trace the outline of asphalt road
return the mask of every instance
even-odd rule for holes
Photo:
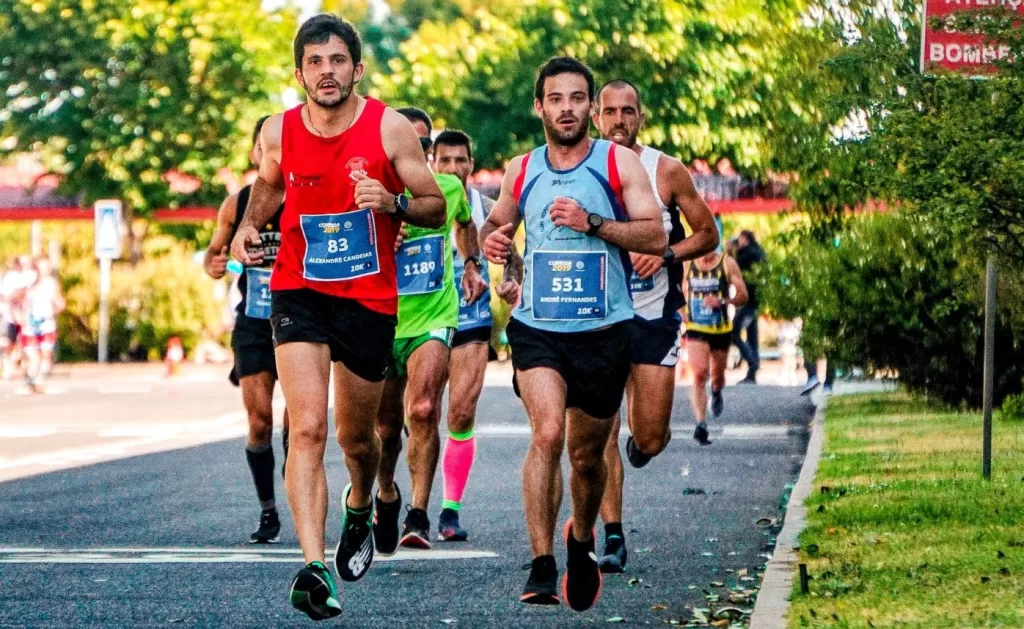
[[[714,445],[703,449],[691,439],[692,419],[685,388],[677,389],[673,424],[679,426],[667,451],[642,470],[626,469],[625,525],[631,554],[626,574],[607,578],[601,600],[592,610],[579,615],[566,608],[534,608],[517,603],[528,573],[520,568],[530,560],[521,504],[520,471],[529,436],[521,406],[501,373],[490,378],[480,405],[477,460],[461,516],[472,537],[466,544],[436,543],[433,556],[402,551],[393,561],[379,561],[360,583],[340,585],[344,615],[326,624],[349,627],[577,627],[619,618],[632,625],[690,620],[692,607],[708,607],[706,592],[726,600],[731,588],[754,589],[774,530],[754,525],[759,518],[780,518],[780,498],[802,464],[813,407],[791,387],[727,387],[725,415],[711,424]],[[305,616],[289,607],[286,587],[302,563],[287,509],[281,509],[284,526],[279,546],[254,548],[245,542],[259,515],[243,454],[242,423],[223,414],[237,408],[237,392],[219,379],[200,378],[191,384],[194,396],[169,392],[176,384],[156,383],[150,392],[109,393],[106,402],[91,383],[77,393],[99,417],[119,416],[128,425],[176,425],[182,409],[206,399],[208,431],[198,419],[190,430],[197,440],[223,439],[193,446],[177,432],[149,449],[180,448],[93,464],[17,478],[0,484],[0,627],[277,627],[310,625]],[[27,456],[17,442],[36,439],[29,450],[37,457],[52,449],[68,452],[67,422],[75,409],[45,397],[15,403],[6,397],[0,419],[0,464]],[[340,492],[346,481],[340,451],[329,446],[327,465],[332,502],[327,545],[332,549],[338,534]],[[16,436],[18,429],[57,427],[57,431],[36,437]],[[435,526],[441,487],[439,472],[430,516]],[[400,486],[408,493],[408,475],[400,465]],[[559,541],[555,553],[562,568],[564,549]],[[133,454],[129,446],[113,457]],[[125,414],[126,403],[139,411]]]

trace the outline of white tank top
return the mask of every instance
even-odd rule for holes
[[[663,318],[665,311],[665,304],[669,291],[669,275],[667,269],[661,267],[654,275],[646,280],[642,280],[634,273],[631,279],[631,287],[635,313],[645,319],[652,320]],[[658,163],[663,152],[644,146],[640,156],[641,162],[649,177],[661,213],[663,226],[666,234],[670,234],[672,230],[672,224],[671,215],[658,190],[657,177]]]

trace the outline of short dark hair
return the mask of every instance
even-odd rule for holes
[[[266,121],[271,116],[265,115],[258,119],[254,127],[252,138],[252,143],[254,148],[259,138],[262,127]]]
[[[438,145],[453,146],[464,146],[467,152],[467,156],[472,160],[472,149],[470,136],[461,130],[453,130],[449,129],[441,132],[434,141],[435,150]]]
[[[319,45],[327,43],[332,35],[337,36],[347,47],[354,64],[361,63],[361,39],[353,26],[336,15],[327,13],[321,13],[310,18],[303,23],[296,34],[293,44],[295,63],[296,68],[301,68],[306,45],[313,44]]]
[[[412,122],[419,121],[423,122],[427,128],[428,134],[431,134],[433,129],[432,125],[432,121],[429,115],[421,109],[413,107],[404,107],[397,109],[397,112],[401,114]]]
[[[539,69],[536,81],[534,94],[536,100],[542,101],[544,97],[544,85],[546,79],[552,77],[567,73],[580,74],[585,78],[588,86],[588,96],[592,102],[594,98],[595,83],[592,71],[583,63],[572,57],[562,56],[564,57],[553,57]]]
[[[754,233],[750,230],[742,230],[740,233],[751,243],[757,243],[756,238]]]
[[[641,94],[637,86],[628,80],[619,78],[610,81],[604,84],[597,92],[597,99],[600,104],[601,95],[602,95],[606,88],[621,89],[631,89],[635,92],[637,100],[638,112],[642,110],[642,99]]]

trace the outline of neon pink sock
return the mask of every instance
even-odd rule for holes
[[[443,456],[442,467],[443,471],[444,493],[442,505],[442,509],[452,509],[458,511],[461,505],[461,501],[466,487],[475,456],[475,438],[472,430],[459,434],[449,434]]]

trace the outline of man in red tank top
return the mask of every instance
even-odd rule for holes
[[[266,120],[260,136],[264,152],[249,204],[230,249],[244,265],[260,265],[263,254],[248,249],[261,243],[257,228],[271,218],[284,197],[281,244],[271,278],[271,316],[278,373],[290,415],[290,447],[287,461],[286,486],[298,538],[306,564],[291,583],[290,603],[316,620],[337,616],[341,611],[333,579],[325,564],[324,539],[328,497],[323,461],[328,429],[328,389],[332,367],[335,381],[335,423],[351,481],[345,489],[341,537],[335,552],[335,567],[342,580],[355,581],[363,576],[374,558],[371,531],[372,489],[380,458],[380,443],[375,430],[387,359],[391,352],[396,327],[397,287],[394,244],[402,221],[424,227],[440,227],[446,220],[446,203],[427,165],[417,134],[407,119],[378,101],[355,94],[352,87],[362,78],[361,41],[353,27],[336,16],[321,13],[302,24],[294,40],[295,76],[307,94],[305,104]]]

